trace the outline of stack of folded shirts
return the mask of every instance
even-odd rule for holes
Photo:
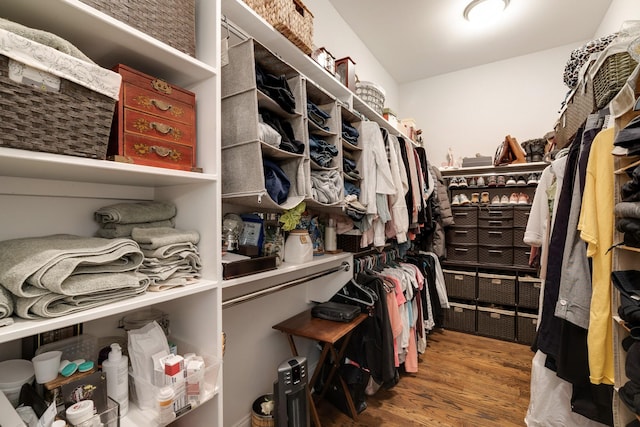
[[[128,203],[120,203],[103,207],[97,210],[94,214],[95,219],[100,225],[100,229],[96,233],[98,237],[110,238],[131,237],[132,228],[174,227],[175,222],[175,218],[177,211],[176,206],[170,202],[166,202],[146,201],[148,202]]]
[[[148,277],[136,271],[143,261],[143,254],[137,244],[131,239],[109,239],[61,234],[47,236],[7,240],[0,242],[0,284],[12,294],[15,304],[14,310],[17,316],[28,319],[57,317],[84,310],[145,293],[149,283]],[[5,303],[0,303],[0,311],[6,312],[6,298],[2,298]]]
[[[140,246],[144,255],[144,259],[139,271],[147,276],[151,282],[149,286],[149,291],[158,291],[167,289],[177,286],[189,285],[197,281],[201,276],[201,262],[197,246],[200,234],[196,231],[184,231],[169,227],[160,227],[156,228],[133,228],[132,237]]]

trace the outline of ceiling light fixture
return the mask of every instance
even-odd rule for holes
[[[468,4],[464,10],[463,15],[465,19],[471,22],[484,22],[492,20],[496,18],[506,9],[510,2],[510,0],[473,0]]]

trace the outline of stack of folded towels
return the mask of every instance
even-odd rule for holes
[[[96,234],[99,237],[109,238],[130,237],[133,228],[174,227],[177,210],[175,204],[167,202],[146,201],[148,202],[128,203],[120,203],[103,207],[97,210],[94,216],[100,227]]]
[[[170,202],[148,201],[132,203],[120,203],[103,207],[97,210],[94,215],[96,221],[101,225],[97,235],[125,234],[138,244],[143,253],[144,258],[138,271],[148,277],[150,281],[148,290],[157,291],[193,283],[200,278],[201,264],[197,244],[199,240],[199,232],[174,229],[175,218],[177,211],[176,205]]]
[[[54,318],[132,297],[144,293],[149,285],[149,279],[137,271],[143,260],[143,254],[137,244],[130,239],[107,239],[95,237],[86,237],[64,234],[15,239],[0,242],[0,283],[4,289],[0,294],[0,315],[7,317],[13,311],[6,291],[10,291],[14,304],[13,310],[16,316],[29,319],[40,318]]]
[[[158,228],[133,228],[132,237],[140,246],[144,255],[144,259],[139,271],[148,276],[151,281],[149,291],[159,291],[174,287],[192,284],[201,277],[201,263],[197,245],[199,237],[198,231],[184,231],[166,227]]]

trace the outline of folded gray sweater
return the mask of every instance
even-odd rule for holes
[[[17,239],[0,241],[0,283],[15,295],[21,297],[36,297],[52,292],[69,295],[77,295],[91,293],[95,286],[117,289],[121,287],[116,277],[108,274],[101,275],[103,282],[99,286],[82,279],[87,274],[112,273],[135,271],[142,262],[144,257],[138,245],[132,239],[108,239],[61,234],[49,236]]]
[[[168,202],[145,201],[147,202],[129,203],[120,203],[103,207],[97,210],[94,214],[95,220],[101,224],[113,222],[121,224],[141,223],[168,220],[176,216],[177,210],[175,204]]]

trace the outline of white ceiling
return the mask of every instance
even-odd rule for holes
[[[612,0],[512,0],[504,15],[490,26],[475,27],[463,18],[462,13],[469,0],[405,0],[393,2],[386,0],[328,0],[384,67],[399,84],[404,83],[573,43],[578,47],[582,42],[593,38]]]

